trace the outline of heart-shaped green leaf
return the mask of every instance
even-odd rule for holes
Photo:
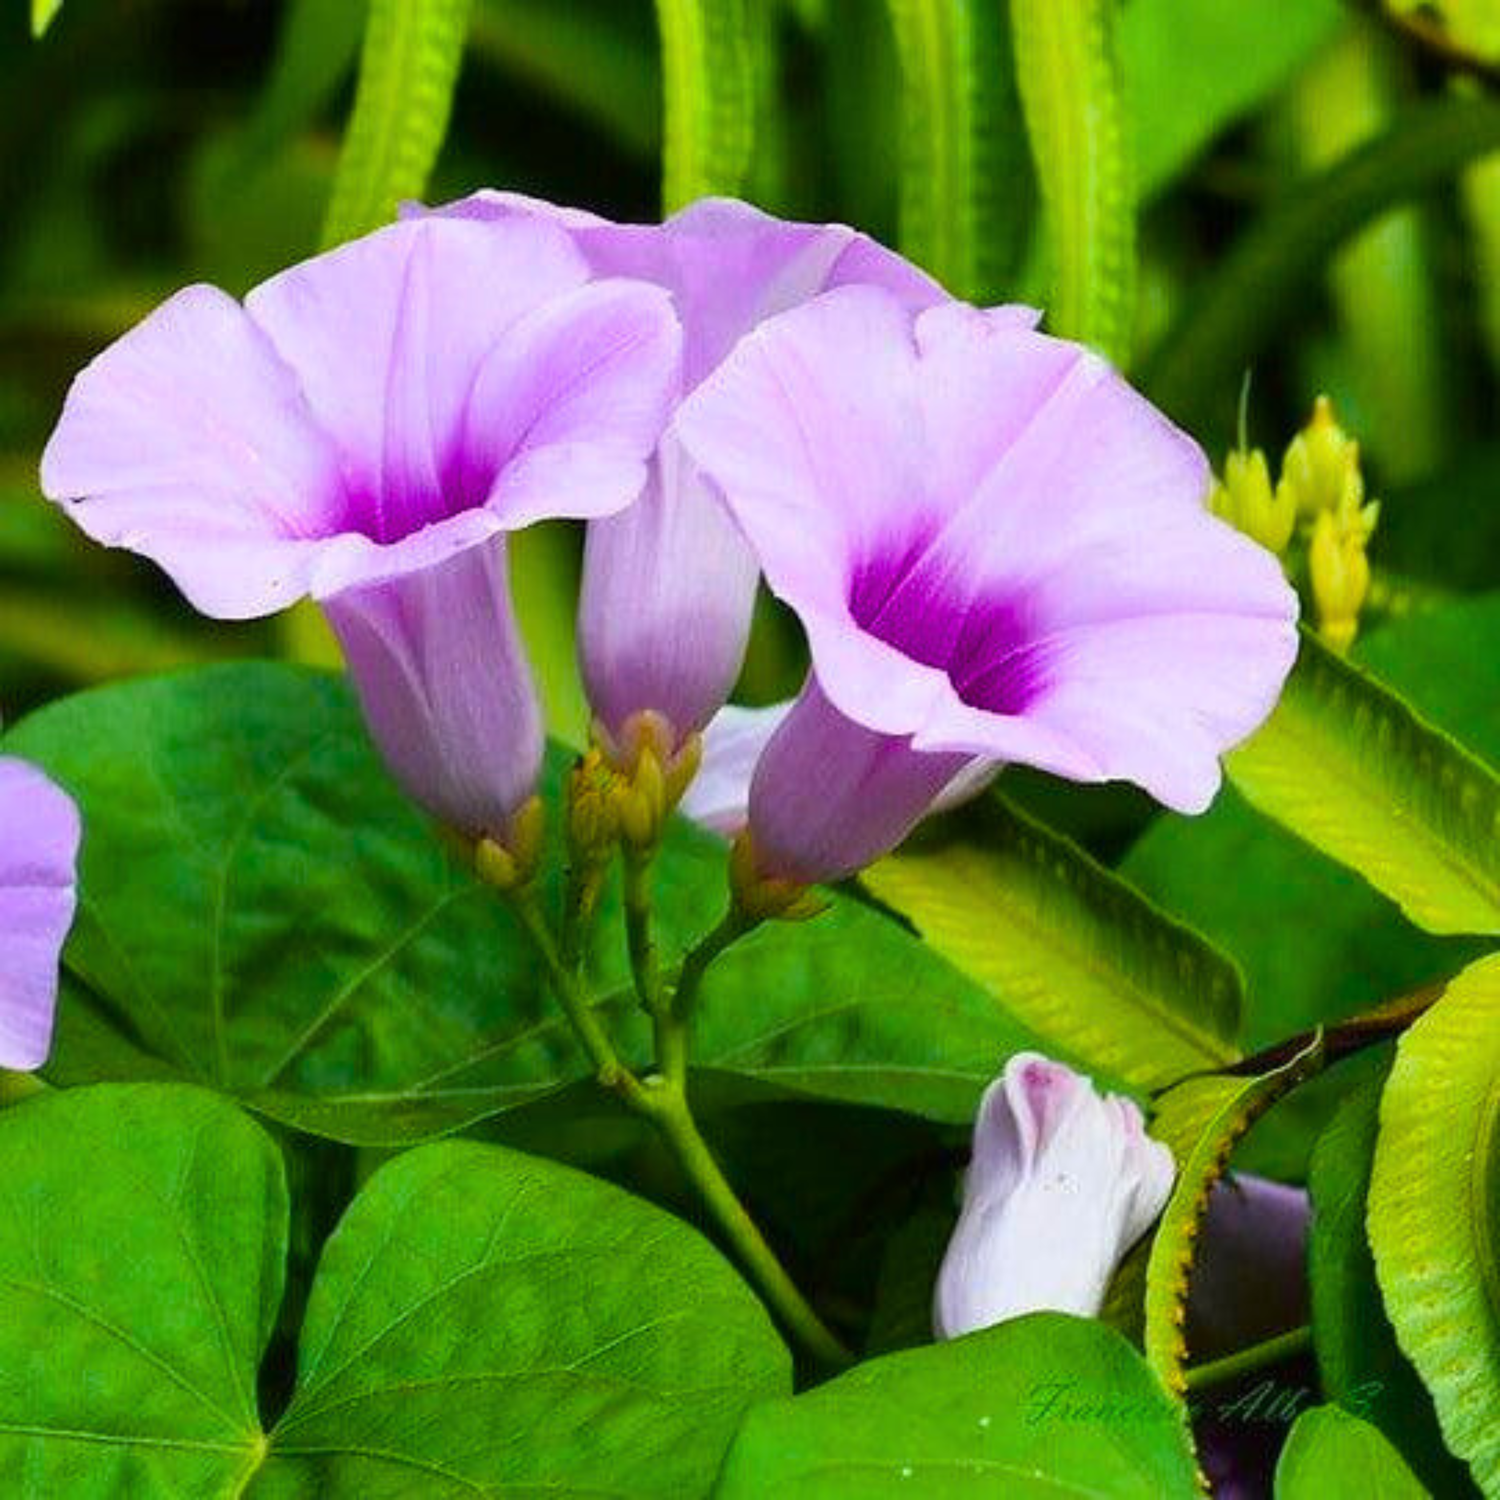
[[[957,1495],[1013,1500],[1054,1500],[1065,1495],[1109,1497],[1113,1500],[1188,1500],[1199,1493],[1185,1424],[1143,1361],[1122,1336],[1096,1322],[1050,1313],[1026,1316],[955,1341],[898,1353],[869,1362],[806,1394],[752,1409],[724,1463],[714,1500],[865,1500],[877,1496],[946,1500]]]
[[[0,1220],[0,1491],[19,1500],[162,1495],[360,1500],[518,1492],[676,1497],[705,1494],[747,1406],[790,1390],[790,1358],[760,1304],[713,1248],[686,1224],[616,1188],[565,1167],[494,1146],[444,1142],[401,1155],[371,1179],[324,1248],[301,1331],[297,1388],[289,1408],[267,1433],[257,1407],[257,1375],[280,1301],[289,1227],[281,1155],[264,1132],[224,1098],[193,1086],[103,1085],[42,1096],[0,1114],[0,1156],[9,1210]]]
[[[1278,1461],[1275,1484],[1275,1500],[1424,1500],[1428,1493],[1378,1429],[1335,1406],[1322,1406],[1305,1411],[1293,1425]]]
[[[142,1053],[164,1059],[184,1077],[230,1091],[290,1125],[361,1144],[400,1144],[452,1131],[544,1096],[588,1071],[508,911],[464,870],[392,785],[373,754],[346,684],[326,674],[268,664],[220,667],[97,690],[53,705],[10,730],[4,747],[44,765],[80,802],[86,827],[79,916],[64,959],[70,974],[52,1076],[62,1082],[141,1076]],[[712,971],[699,1017],[696,1061],[801,1092],[965,1121],[994,1070],[1033,1037],[991,999],[893,922],[840,897],[827,915],[799,927],[768,930],[739,945]],[[674,826],[657,870],[659,944],[668,963],[719,917],[725,898],[725,851],[717,841],[685,824]],[[613,899],[605,907],[594,975],[627,1056],[644,1057],[647,1031],[625,990],[626,974]],[[556,755],[545,791],[555,795],[565,757]],[[557,900],[555,869],[542,899]]]

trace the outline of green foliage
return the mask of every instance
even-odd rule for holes
[[[1095,1323],[1054,1314],[1025,1317],[956,1341],[876,1359],[808,1394],[753,1408],[725,1461],[714,1500],[754,1500],[771,1495],[820,1500],[896,1495],[935,1500],[956,1494],[1034,1500],[1069,1493],[1166,1500],[1198,1494],[1186,1429],[1141,1359],[1120,1336]]]
[[[426,0],[419,6],[400,0],[369,0],[369,15],[361,59],[354,111],[341,153],[323,232],[324,245],[335,245],[391,220],[401,199],[420,197],[444,138],[463,49],[471,0]]]
[[[165,1493],[353,1497],[460,1494],[524,1486],[636,1496],[703,1495],[746,1406],[789,1389],[789,1358],[759,1305],[713,1250],[688,1227],[610,1186],[558,1166],[485,1145],[445,1144],[410,1152],[375,1174],[324,1248],[300,1336],[296,1394],[275,1427],[262,1431],[255,1381],[280,1301],[289,1224],[285,1177],[273,1142],[232,1107],[196,1087],[136,1085],[90,1088],[38,1099],[0,1115],[0,1150],[15,1211],[0,1229],[0,1263],[10,1287],[0,1334],[0,1469],[9,1495],[36,1497]],[[79,1175],[80,1159],[103,1175]]]
[[[1387,209],[1433,187],[1458,168],[1500,146],[1500,106],[1488,100],[1446,99],[1411,107],[1392,129],[1334,166],[1299,185],[1279,206],[1258,219],[1189,301],[1142,371],[1143,385],[1152,398],[1179,421],[1198,431],[1210,424],[1227,433],[1235,389],[1245,366],[1285,327],[1280,318],[1299,306],[1296,296],[1343,240]]]
[[[1324,1395],[1378,1426],[1438,1494],[1455,1497],[1474,1492],[1465,1470],[1444,1448],[1430,1395],[1398,1347],[1380,1295],[1365,1226],[1369,1185],[1384,1072],[1348,1097],[1318,1141],[1307,1180],[1313,1209],[1308,1242],[1308,1262],[1315,1352]]]
[[[1336,0],[1301,0],[1294,6],[1222,4],[1222,0],[1131,0],[1120,7],[1116,35],[1129,115],[1138,197],[1144,201],[1156,196],[1198,158],[1224,128],[1265,101],[1335,30],[1343,10]]]
[[[754,59],[747,7],[758,0],[655,0],[661,45],[664,121],[662,200],[669,213],[707,194],[736,195],[743,187],[754,147],[755,93]]]
[[[983,985],[1045,1041],[1109,1075],[1148,1089],[1235,1060],[1241,981],[1233,963],[1075,847],[999,797],[993,796],[866,871],[863,879],[878,897],[909,918],[929,945]]]
[[[592,1178],[495,1147],[446,1142],[406,1153],[378,1172],[348,1211],[324,1252],[300,1337],[297,1392],[271,1437],[272,1466],[292,1467],[305,1490],[336,1497],[397,1496],[416,1472],[433,1495],[490,1486],[669,1497],[703,1493],[747,1405],[790,1389],[790,1360],[762,1309],[721,1258],[688,1227]],[[274,1491],[292,1489],[282,1475]]]
[[[1001,299],[1026,247],[1032,195],[1009,32],[1001,5],[950,4],[947,0],[886,0],[902,75],[900,243],[902,250],[957,296],[984,303]]]
[[[1043,206],[1050,268],[1049,324],[1054,332],[1095,346],[1121,366],[1128,365],[1134,326],[1136,254],[1135,203],[1129,165],[1126,121],[1114,48],[1114,5],[1111,0],[1082,0],[1061,6],[1049,0],[1011,0],[1010,10],[1021,99]]]
[[[9,1207],[0,1220],[0,1282],[4,1287],[4,1316],[0,1320],[0,1489],[19,1500],[71,1497],[241,1494],[264,1453],[255,1377],[275,1322],[283,1286],[289,1206],[280,1154],[262,1131],[212,1094],[174,1087],[139,1085],[78,1090],[38,1099],[0,1113],[0,1151]]]
[[[1275,1494],[1278,1500],[1423,1500],[1427,1493],[1378,1429],[1331,1405],[1305,1411],[1293,1425],[1277,1466]]]
[[[448,1132],[547,1095],[586,1070],[519,931],[492,893],[468,876],[386,777],[369,745],[347,687],[331,675],[250,664],[137,682],[62,701],[10,731],[4,746],[49,768],[80,802],[89,832],[83,856],[81,912],[65,959],[75,979],[51,1076],[71,1082],[134,1075],[142,1048],[190,1078],[226,1089],[299,1128],[370,1144],[396,1144]],[[832,912],[792,934],[768,931],[737,947],[712,974],[698,1023],[697,1062],[817,1096],[897,1107],[962,1122],[1002,1059],[1034,1039],[992,1000],[891,923],[843,899]],[[723,846],[684,825],[674,830],[661,876],[660,937],[669,960],[719,916],[725,887]],[[623,993],[604,1004],[630,1052],[644,1044],[644,1025]],[[602,946],[595,979],[606,994],[628,982],[614,941]],[[73,1025],[69,1010],[93,1011],[93,1022]],[[101,1046],[112,1029],[122,1045]]]
[[[30,23],[33,38],[38,39],[44,36],[61,9],[63,0],[31,0]]]
[[[1385,1306],[1401,1345],[1431,1391],[1447,1445],[1469,1464],[1483,1493],[1500,1491],[1500,1260],[1495,1253],[1500,1227],[1500,956],[1472,965],[1450,985],[1445,995],[1402,1039],[1382,1100],[1369,1194],[1368,1229]]]
[[[1231,778],[1252,804],[1363,875],[1425,929],[1439,934],[1500,933],[1500,783],[1492,770],[1424,720],[1391,691],[1305,634],[1297,663],[1272,718],[1226,761]]]

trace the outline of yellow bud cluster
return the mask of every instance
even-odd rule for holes
[[[702,753],[701,736],[694,732],[678,742],[672,727],[660,713],[645,711],[632,715],[617,739],[601,723],[594,726],[594,744],[575,773],[574,796],[582,801],[576,831],[570,822],[575,851],[606,851],[620,838],[636,849],[649,850],[659,841],[664,824],[698,770]]]
[[[1319,395],[1309,421],[1287,447],[1274,489],[1263,451],[1239,448],[1227,455],[1223,480],[1216,481],[1208,503],[1212,512],[1278,555],[1285,552],[1300,521],[1307,542],[1308,575],[1319,634],[1334,650],[1345,651],[1357,635],[1360,612],[1368,596],[1371,577],[1366,547],[1378,521],[1379,502],[1366,502],[1358,443],[1340,426],[1329,398]]]
[[[1210,508],[1214,513],[1274,553],[1281,554],[1290,542],[1297,518],[1296,503],[1279,487],[1273,488],[1265,455],[1260,449],[1247,450],[1234,450],[1227,456],[1223,480],[1216,482],[1210,498]]]

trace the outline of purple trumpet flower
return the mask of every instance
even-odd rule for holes
[[[727,698],[743,660],[758,576],[758,562],[668,428],[639,502],[588,527],[580,611],[579,649],[583,678],[606,747],[631,760],[632,720],[648,712],[662,720],[674,745],[705,726]],[[736,200],[703,199],[658,226],[619,224],[512,194],[483,192],[440,210],[442,214],[496,220],[537,219],[564,226],[596,275],[633,277],[670,290],[684,327],[683,389],[689,392],[717,368],[742,337],[765,319],[836,286],[877,285],[912,311],[947,300],[939,285],[906,261],[845,226],[782,222]]]
[[[683,445],[718,489],[758,557],[771,588],[797,612],[809,637],[813,670],[801,697],[760,758],[749,794],[749,831],[760,874],[804,883],[842,877],[891,848],[972,759],[1025,762],[1078,781],[1132,780],[1175,809],[1201,812],[1220,785],[1219,755],[1255,729],[1272,707],[1296,653],[1296,599],[1272,556],[1206,512],[1209,471],[1202,452],[1105,364],[1080,346],[1035,333],[1029,311],[944,305],[915,314],[878,288],[840,288],[760,326],[682,406],[674,426]]]
[[[268,614],[308,594],[320,602],[344,647],[370,728],[397,779],[415,800],[460,833],[503,841],[534,787],[543,748],[539,708],[509,604],[504,535],[543,518],[603,516],[635,499],[679,384],[680,328],[661,288],[596,278],[562,226],[527,217],[490,225],[429,217],[392,226],[286,271],[252,291],[243,305],[207,285],[185,288],[79,374],[42,461],[42,486],[92,537],[154,558],[203,613],[232,619]]]
[[[19,758],[0,757],[0,924],[0,949],[5,956],[0,968],[0,1067],[28,1071],[42,1066],[49,1054],[57,995],[59,954],[72,922],[76,901],[76,862],[81,834],[79,815],[73,801],[42,772]]]

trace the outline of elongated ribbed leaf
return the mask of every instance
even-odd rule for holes
[[[1346,1100],[1318,1140],[1307,1181],[1313,1208],[1307,1250],[1314,1342],[1323,1395],[1372,1422],[1394,1442],[1406,1460],[1436,1494],[1457,1497],[1473,1493],[1464,1468],[1444,1447],[1431,1397],[1409,1361],[1401,1353],[1381,1298],[1366,1229],[1369,1183],[1378,1128],[1380,1097],[1386,1077],[1384,1071]]]
[[[1010,0],[1017,75],[1043,206],[1051,266],[1050,326],[1054,332],[1094,345],[1122,366],[1128,363],[1134,318],[1136,252],[1134,198],[1128,159],[1127,130],[1112,36],[1114,0]]]
[[[1213,420],[1228,433],[1242,371],[1281,329],[1300,304],[1296,294],[1322,273],[1331,252],[1348,236],[1387,209],[1442,182],[1458,168],[1500,146],[1500,104],[1480,99],[1444,99],[1407,108],[1391,130],[1327,171],[1308,179],[1277,208],[1257,218],[1198,294],[1191,299],[1143,372],[1143,384],[1153,400],[1190,429],[1199,432]]]
[[[1242,987],[1235,965],[1196,934],[1167,917],[1135,890],[1071,844],[999,797],[990,799],[875,865],[864,877],[875,894],[911,920],[932,947],[987,988],[1001,1004],[1044,1038],[1092,1067],[1140,1087],[1157,1087],[1190,1073],[1233,1063]]]
[[[419,5],[403,0],[371,0],[354,110],[340,157],[323,236],[325,245],[334,245],[368,231],[391,219],[400,200],[421,195],[445,135],[467,29],[470,0],[425,0]]]
[[[656,7],[661,46],[664,104],[663,205],[669,213],[704,195],[739,193],[748,170],[754,138],[755,72],[746,0],[657,0]]]
[[[902,251],[923,266],[956,295],[979,302],[999,300],[1025,244],[1032,190],[1008,27],[1001,4],[955,4],[948,0],[887,0],[902,78],[901,125],[900,238]]]
[[[1321,1037],[1281,1067],[1247,1080],[1216,1077],[1189,1080],[1164,1097],[1150,1132],[1170,1145],[1179,1164],[1177,1182],[1153,1238],[1147,1270],[1145,1334],[1145,1356],[1169,1389],[1181,1394],[1187,1390],[1184,1367],[1189,1352],[1185,1335],[1186,1307],[1199,1228],[1212,1189],[1227,1169],[1230,1153],[1240,1138],[1275,1101],[1322,1066]]]
[[[1500,780],[1489,767],[1423,719],[1389,688],[1304,635],[1300,656],[1277,709],[1260,731],[1226,760],[1230,778],[1251,803],[1330,856],[1355,869],[1423,928],[1438,934],[1500,933]]]
[[[1485,1495],[1500,1495],[1500,955],[1474,964],[1449,986],[1446,996],[1404,1036],[1383,1095],[1366,1220],[1381,1293],[1402,1350],[1417,1368],[1433,1397],[1447,1446],[1468,1463]]]
[[[1378,1428],[1334,1406],[1322,1406],[1303,1412],[1294,1425],[1278,1462],[1275,1481],[1275,1500],[1424,1500],[1428,1493]]]

